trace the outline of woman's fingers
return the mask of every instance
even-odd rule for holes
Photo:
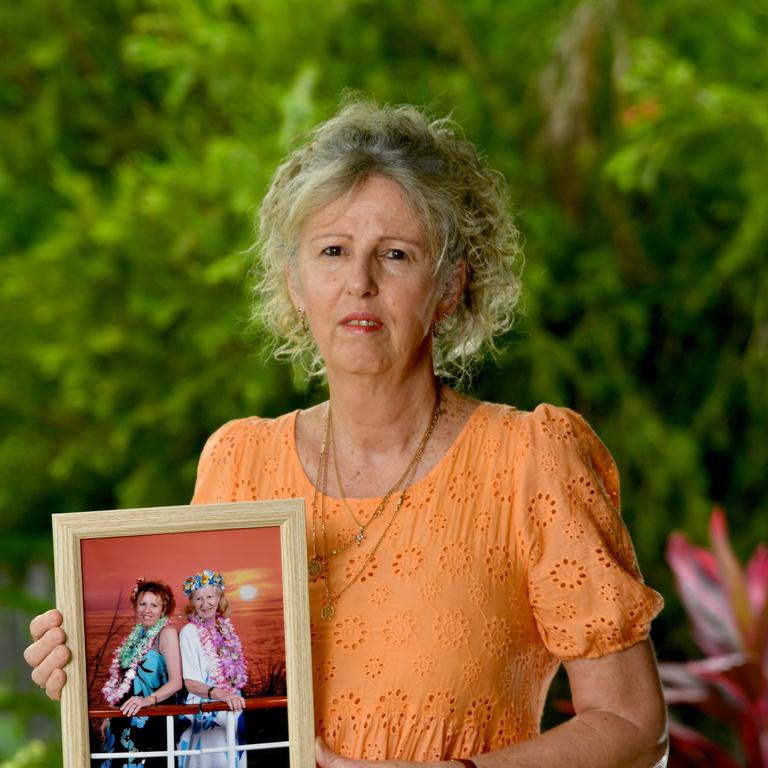
[[[316,737],[315,744],[315,755],[316,763],[318,768],[330,768],[331,764],[329,761],[332,757],[332,754],[320,737]]]
[[[33,669],[31,676],[34,682],[41,687],[52,700],[60,700],[62,688],[66,682],[66,674],[62,669],[69,661],[71,654],[65,644],[67,636],[61,627],[62,615],[58,610],[53,609],[36,617],[30,622],[30,631],[34,642],[25,649],[24,658]]]
[[[66,641],[66,635],[60,626],[54,626],[46,630],[42,635],[35,637],[35,641],[26,648],[24,652],[24,657],[27,663],[32,667],[36,667],[46,659],[54,648],[58,646],[62,646]]]
[[[35,617],[30,623],[29,629],[33,640],[36,641],[43,637],[47,631],[62,624],[63,618],[61,612],[56,609],[52,609]]]
[[[50,674],[45,684],[45,691],[47,696],[53,700],[60,700],[61,696],[61,692],[66,682],[67,677],[65,671],[60,668],[56,668]]]
[[[339,755],[329,748],[320,737],[317,737],[315,742],[316,750],[316,761],[318,768],[350,768],[358,764]]]
[[[353,760],[340,755],[327,746],[321,737],[316,737],[315,743],[316,751],[315,757],[317,768],[366,768],[376,766],[380,766],[380,768],[414,768],[425,764],[405,761]]]
[[[134,696],[124,702],[120,709],[123,714],[127,716],[132,716],[137,714],[141,709],[143,705],[143,698],[136,696]]]
[[[59,637],[52,640],[46,635],[24,651],[27,662],[35,665],[31,675],[34,682],[41,687],[45,687],[47,694],[52,698],[57,698],[66,679],[62,669],[69,661],[71,654],[67,646],[61,644],[62,631],[57,628],[48,632],[55,633],[61,633]],[[58,670],[62,675],[57,674],[50,678]]]

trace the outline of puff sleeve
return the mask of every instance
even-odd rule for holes
[[[518,534],[527,566],[527,583],[530,603],[541,640],[552,654],[562,659],[594,658],[632,646],[647,636],[651,620],[663,607],[663,598],[643,583],[630,537],[619,514],[619,476],[609,452],[578,413],[544,404],[531,413],[526,436],[527,448],[517,502]]]
[[[235,491],[241,463],[247,425],[247,419],[237,419],[226,423],[214,432],[207,440],[199,459],[196,483],[192,500],[193,504],[210,504],[237,501]]]

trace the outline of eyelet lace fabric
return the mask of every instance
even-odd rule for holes
[[[661,596],[643,584],[629,536],[619,514],[619,478],[609,452],[578,413],[545,404],[530,412],[483,402],[477,408],[452,446],[429,474],[411,487],[397,521],[383,541],[365,576],[344,593],[331,622],[321,620],[321,584],[310,584],[310,594],[316,728],[332,748],[351,758],[433,761],[496,750],[536,736],[549,683],[561,660],[598,657],[633,645],[647,636],[650,622],[663,605]],[[311,500],[314,489],[299,462],[294,440],[296,412],[274,419],[248,418],[230,422],[215,432],[203,449],[193,503],[210,503],[293,497]],[[345,540],[351,520],[336,498],[326,499],[328,541]],[[334,559],[332,575],[338,581],[357,571],[365,550],[354,546]],[[380,499],[350,499],[349,503],[361,521],[369,518]],[[372,537],[384,529],[385,519],[371,525]]]

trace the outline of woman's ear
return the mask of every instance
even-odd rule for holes
[[[435,322],[437,323],[449,316],[454,312],[459,302],[467,280],[467,267],[466,263],[463,259],[455,268],[450,278],[446,283],[442,296],[438,302],[435,311]]]
[[[303,298],[298,274],[295,266],[289,264],[285,267],[284,274],[289,295],[292,303],[297,312],[303,304]]]

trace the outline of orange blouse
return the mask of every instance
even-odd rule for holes
[[[547,688],[561,660],[598,657],[633,645],[647,636],[650,621],[664,605],[661,596],[643,584],[630,539],[619,516],[619,478],[610,454],[578,413],[545,404],[528,413],[504,405],[480,403],[449,450],[425,477],[410,487],[401,511],[359,579],[341,596],[331,621],[321,619],[322,581],[309,583],[316,726],[331,748],[352,758],[432,761],[482,753],[537,736]],[[247,418],[226,423],[208,441],[201,457],[194,502],[206,503],[294,497],[306,499],[309,537],[314,486],[301,467],[295,446],[295,412],[275,419]],[[328,496],[324,500],[328,548],[350,541],[357,528],[352,517],[367,521],[381,499],[350,499],[348,504]],[[367,531],[367,540],[332,558],[331,586],[337,593],[358,571],[391,518],[395,499]]]

